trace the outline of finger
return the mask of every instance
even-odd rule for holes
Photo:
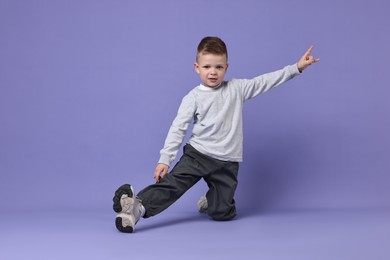
[[[160,170],[158,169],[156,169],[154,173],[153,178],[158,182],[160,178]]]
[[[160,176],[162,177],[160,178],[164,178],[165,177],[167,173],[167,169],[164,168],[162,171]]]
[[[309,60],[310,55],[312,50],[313,50],[314,46],[312,44],[307,51],[306,51],[304,55],[303,53],[302,60],[308,61],[306,60]]]
[[[305,56],[307,60],[308,55],[309,57],[311,53],[313,48],[315,47],[312,45],[311,45],[304,55],[304,58]]]
[[[160,175],[156,175],[155,177],[154,175],[154,178],[157,184],[160,180],[161,178],[161,176]]]
[[[309,59],[310,63],[310,64],[318,62],[320,59],[319,58],[315,58],[312,56],[311,55]]]

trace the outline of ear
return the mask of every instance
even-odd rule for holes
[[[194,67],[196,72],[199,74],[200,74],[199,64],[198,63],[194,63]]]

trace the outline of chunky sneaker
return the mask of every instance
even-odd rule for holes
[[[138,221],[144,213],[144,209],[142,205],[140,200],[134,195],[134,191],[131,185],[127,184],[124,184],[116,190],[113,200],[114,203],[113,206],[114,211],[118,213],[115,223],[118,230],[122,232],[129,233],[134,232],[135,226]]]
[[[206,213],[208,209],[208,205],[207,198],[205,196],[201,196],[201,197],[198,202],[197,204],[198,210],[201,213]]]

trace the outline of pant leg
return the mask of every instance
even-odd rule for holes
[[[204,177],[209,189],[206,196],[208,203],[208,213],[211,218],[215,220],[220,220],[220,221],[233,219],[236,215],[236,210],[234,198],[234,194],[237,187],[237,179],[239,164],[238,162],[220,162],[221,165],[218,170]]]
[[[192,154],[192,147],[186,146],[184,148],[184,153],[179,162],[174,167],[170,173],[169,173],[157,183],[151,185],[140,191],[137,195],[138,198],[142,200],[142,203],[146,210],[145,218],[153,216],[160,213],[171,205],[185,193],[190,188],[201,179],[203,173],[198,166],[199,164]]]

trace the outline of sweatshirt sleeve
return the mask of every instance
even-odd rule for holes
[[[196,105],[194,97],[190,93],[184,97],[182,101],[175,119],[174,119],[167,135],[163,149],[160,152],[160,156],[159,163],[170,165],[175,158],[182,143],[189,127],[194,117],[195,113]]]
[[[286,66],[282,69],[259,76],[252,79],[240,80],[241,81],[239,85],[241,86],[243,97],[243,101],[247,100],[270,90],[291,79],[300,73],[296,64]]]

